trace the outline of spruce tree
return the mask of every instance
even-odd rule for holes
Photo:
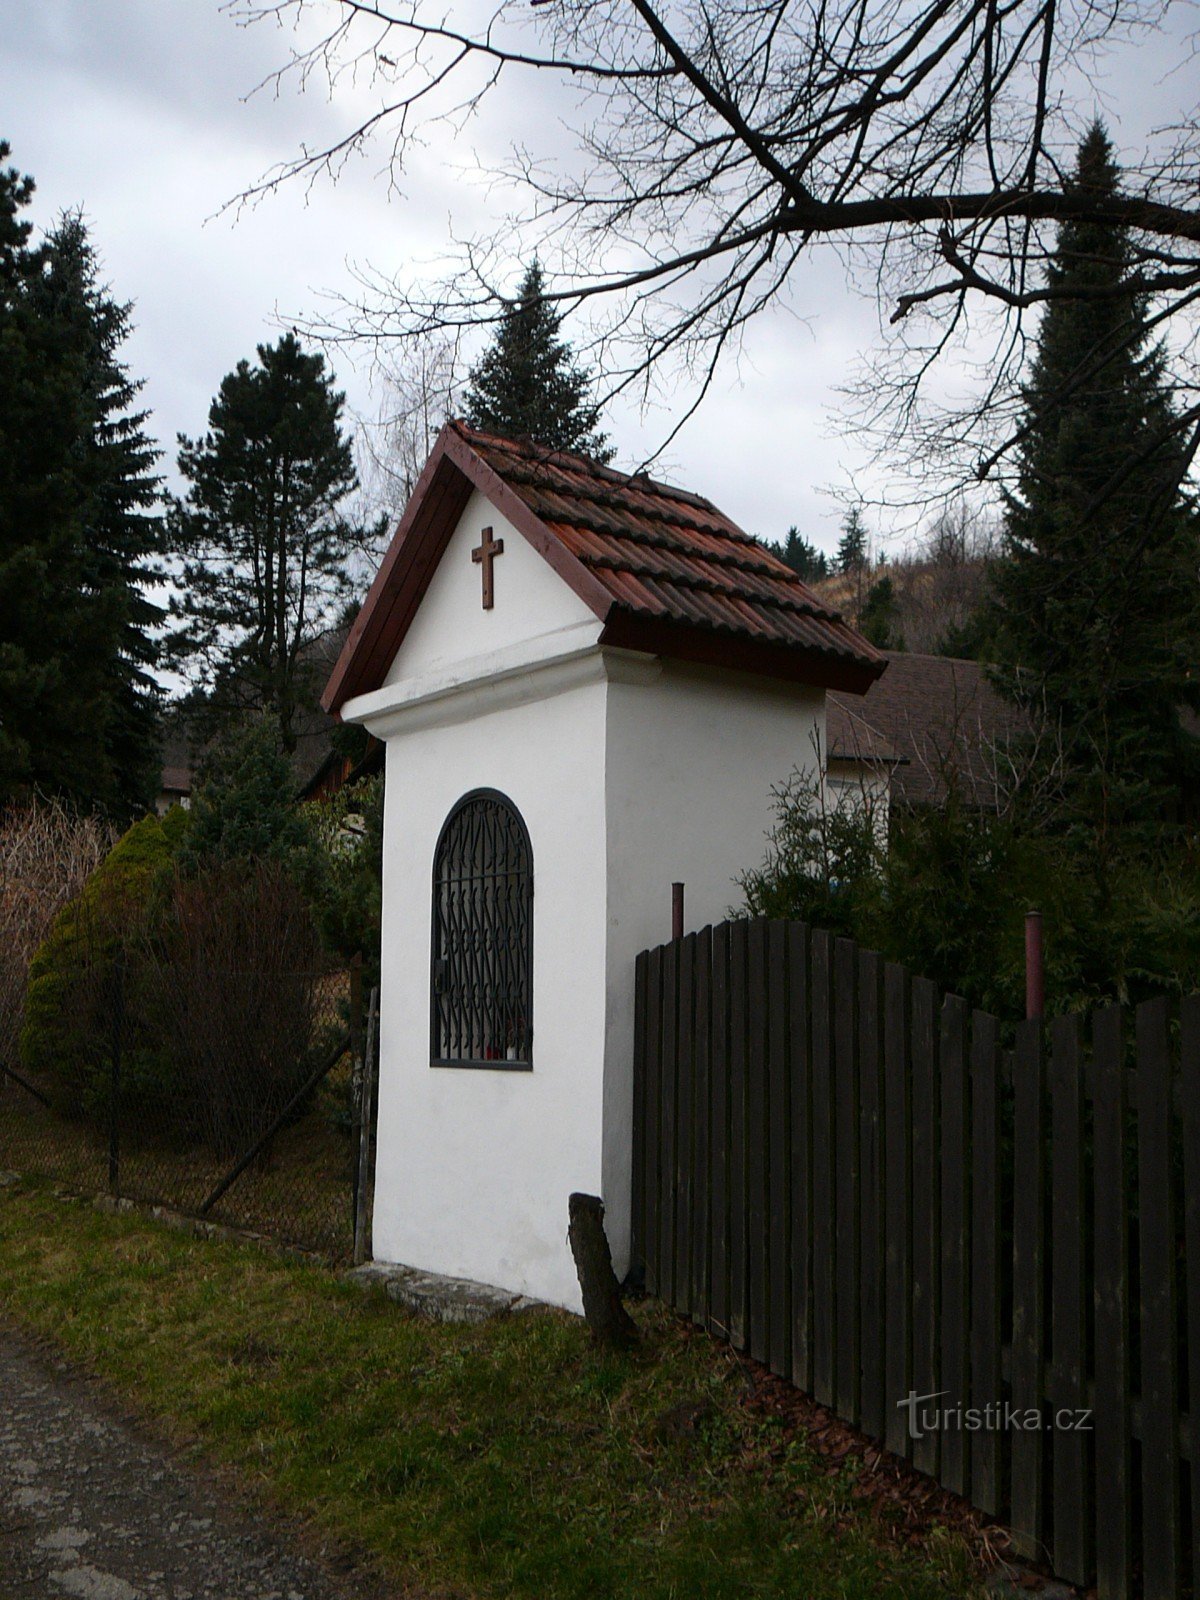
[[[1124,290],[1134,253],[1127,231],[1106,224],[1072,223],[1060,227],[1035,359],[1024,394],[1025,428],[1015,489],[1007,500],[1001,560],[995,566],[989,624],[999,687],[1044,711],[1061,729],[1062,751],[1076,797],[1098,827],[1163,816],[1192,770],[1194,743],[1180,726],[1180,707],[1200,707],[1200,545],[1195,507],[1182,482],[1185,465],[1178,433],[1171,428],[1173,404],[1163,347],[1149,336],[1145,298]],[[1103,197],[1117,191],[1119,172],[1104,128],[1095,124],[1081,144],[1070,188]]]
[[[116,302],[103,284],[85,225],[78,216],[65,216],[38,247],[30,248],[27,229],[15,216],[32,189],[9,172],[0,183],[0,384],[6,400],[0,411],[0,800],[35,787],[126,816],[150,804],[156,787],[158,748],[155,626],[161,613],[147,597],[161,543],[156,449],[145,432],[146,414],[133,409],[138,389],[119,356],[130,329],[130,306]]]
[[[534,442],[545,447],[581,453],[601,462],[610,461],[614,452],[599,429],[600,407],[591,400],[592,379],[573,359],[569,345],[560,337],[561,317],[544,297],[544,276],[536,259],[525,273],[516,296],[501,317],[493,344],[470,371],[464,399],[465,418],[472,427]]]
[[[171,522],[172,543],[182,563],[182,582],[173,609],[180,623],[172,644],[222,714],[264,709],[274,716],[285,751],[296,749],[296,713],[309,703],[328,666],[314,648],[337,623],[354,588],[353,564],[365,541],[364,529],[343,513],[342,504],[358,485],[350,441],[340,426],[345,396],[336,390],[320,353],[307,354],[290,333],[273,346],[258,346],[258,365],[243,360],[223,381],[209,411],[209,432],[195,442],[180,435],[179,469],[191,484],[185,500],[176,502]]]
[[[781,544],[768,542],[767,547],[781,559],[805,582],[819,581],[829,575],[829,559],[825,553],[801,535],[797,527],[793,526],[788,529],[785,541]]]
[[[892,577],[885,575],[870,586],[857,619],[858,629],[868,641],[883,650],[898,650],[903,648],[903,641],[899,629],[899,606]]]
[[[843,525],[835,560],[836,571],[844,574],[861,571],[868,564],[868,541],[867,530],[860,513],[856,507],[850,510]]]

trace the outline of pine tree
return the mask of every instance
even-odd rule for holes
[[[829,558],[825,553],[801,535],[797,527],[793,526],[788,529],[785,541],[781,544],[768,542],[768,547],[777,555],[805,582],[815,582],[829,576]]]
[[[1063,293],[1048,301],[1025,394],[1026,426],[1015,490],[1007,501],[1001,560],[995,567],[989,619],[1000,687],[1037,706],[1059,725],[1066,764],[1091,818],[1099,826],[1160,816],[1187,777],[1194,744],[1180,727],[1180,707],[1200,707],[1200,596],[1198,523],[1194,503],[1181,485],[1185,465],[1178,433],[1167,429],[1174,409],[1163,347],[1150,339],[1145,299],[1124,290],[1134,252],[1125,229],[1076,222],[1060,228],[1048,286]],[[1109,138],[1097,124],[1081,144],[1071,188],[1100,195],[1116,192],[1119,177]]]
[[[97,260],[82,219],[66,215],[36,249],[15,212],[32,190],[9,172],[0,184],[0,382],[6,405],[0,409],[0,799],[33,786],[126,816],[150,804],[156,784],[158,747],[155,625],[162,613],[147,597],[161,543],[157,451],[145,432],[147,413],[132,410],[139,389],[119,357],[130,328],[130,307],[116,302],[100,281]]]
[[[868,539],[866,527],[856,506],[850,510],[843,525],[835,560],[836,571],[845,574],[859,571],[868,564]]]
[[[525,273],[514,300],[501,317],[493,344],[470,371],[464,399],[465,418],[472,427],[530,441],[546,447],[576,452],[606,463],[614,454],[604,434],[598,431],[600,407],[591,400],[592,377],[573,360],[569,345],[560,337],[561,317],[544,295],[544,276],[536,259]]]
[[[865,638],[879,649],[888,650],[903,649],[903,644],[899,629],[899,606],[892,577],[885,575],[870,586],[858,617],[857,626]]]
[[[353,588],[352,562],[364,543],[364,530],[341,512],[342,503],[358,484],[350,442],[340,426],[345,395],[336,391],[321,354],[306,354],[290,333],[273,346],[258,346],[256,367],[243,360],[223,381],[209,411],[209,431],[199,441],[180,436],[179,469],[191,484],[185,501],[177,501],[171,521],[172,541],[182,560],[181,591],[172,609],[181,623],[173,642],[180,661],[191,664],[203,690],[216,697],[222,711],[268,710],[275,718],[285,750],[296,749],[296,713],[310,698],[323,669],[313,647],[336,623]]]

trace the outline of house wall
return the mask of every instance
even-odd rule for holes
[[[610,682],[607,705],[606,830],[609,867],[607,917],[607,1033],[605,1049],[603,1189],[607,1229],[619,1275],[628,1265],[632,1136],[634,961],[641,950],[671,938],[671,883],[685,884],[685,932],[724,920],[741,899],[737,875],[762,863],[772,819],[772,788],[798,767],[816,771],[824,739],[824,694],[822,690],[666,663],[651,682]]]

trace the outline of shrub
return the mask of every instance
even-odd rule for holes
[[[1164,831],[1152,847],[1127,833],[1101,871],[1091,832],[1063,824],[1061,811],[989,810],[970,805],[952,783],[943,806],[892,814],[888,847],[883,849],[873,818],[854,794],[831,800],[814,778],[794,778],[776,792],[776,815],[763,865],[739,879],[749,914],[796,918],[851,937],[1009,1022],[1024,1014],[1024,913],[1040,909],[1045,924],[1045,996],[1048,1015],[1083,1008],[1105,1000],[1126,1003],[1167,991],[1190,992],[1200,986],[1200,858],[1178,834]]]
[[[376,775],[307,808],[320,858],[316,869],[318,924],[327,949],[344,963],[362,955],[364,980],[368,987],[378,981],[382,899],[383,818],[384,777]]]
[[[17,1061],[30,963],[62,907],[79,894],[88,878],[112,846],[112,830],[106,822],[96,816],[82,816],[57,801],[40,801],[11,807],[0,814],[0,1063]]]
[[[304,809],[295,804],[295,779],[274,721],[264,717],[242,722],[215,742],[206,753],[193,799],[187,843],[181,854],[181,866],[189,874],[234,861],[272,861],[287,864],[293,876],[303,882],[309,869],[313,843]]]
[[[88,878],[80,893],[59,911],[30,965],[20,1046],[22,1065],[45,1084],[59,1110],[73,1115],[89,1111],[98,1095],[106,1094],[104,1045],[111,1033],[118,957],[128,965],[128,951],[142,940],[161,903],[173,856],[187,827],[186,812],[174,807],[164,820],[148,815],[130,828]],[[124,1080],[128,1094],[165,1093],[166,1062],[151,1029],[129,1037],[124,1059]],[[136,1015],[143,1008],[126,1008]]]
[[[176,878],[156,963],[160,1014],[168,1030],[177,1097],[176,1119],[225,1157],[243,1151],[281,1113],[309,1075],[328,1039],[334,1006],[328,994],[327,969],[314,921],[304,896],[278,861],[243,861],[221,865],[194,876]]]
[[[846,936],[863,938],[876,915],[887,857],[876,806],[868,788],[835,789],[813,772],[797,770],[773,791],[775,818],[764,863],[736,880],[745,895],[745,910],[755,916],[795,918]]]

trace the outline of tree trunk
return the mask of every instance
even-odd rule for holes
[[[604,1345],[626,1347],[638,1342],[637,1329],[621,1302],[619,1285],[613,1270],[610,1249],[603,1226],[604,1206],[598,1197],[574,1192],[569,1198],[569,1240],[582,1291],[585,1318],[596,1340]]]

